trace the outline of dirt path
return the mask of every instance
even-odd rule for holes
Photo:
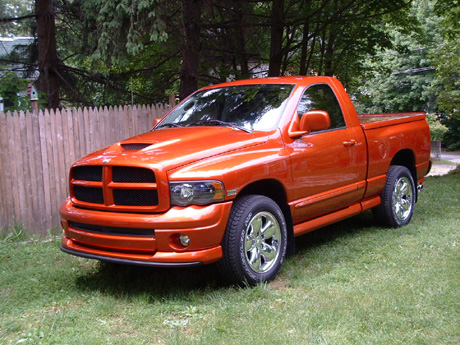
[[[441,176],[446,174],[457,167],[457,165],[443,164],[434,164],[431,169],[430,174],[429,172],[428,176]]]
[[[450,161],[453,164],[440,164],[434,163],[430,172],[427,176],[441,176],[446,174],[450,171],[455,169],[460,163],[460,154],[448,152],[442,152],[441,155],[441,159]]]

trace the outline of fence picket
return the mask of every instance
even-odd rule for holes
[[[9,155],[10,155],[11,166],[13,167],[12,174],[13,186],[17,186],[12,191],[14,204],[15,206],[14,212],[15,222],[19,221],[21,218],[21,198],[23,201],[23,186],[20,182],[18,178],[19,172],[18,167],[18,163],[16,158],[20,149],[17,147],[20,146],[20,140],[15,140],[15,138],[20,138],[19,127],[19,114],[15,111],[9,119],[10,119],[13,130],[13,135],[9,137],[10,147]]]
[[[35,183],[36,185],[34,189],[36,194],[34,199],[35,207],[37,213],[35,218],[37,222],[36,228],[40,229],[46,226],[46,207],[44,201],[44,188],[43,183],[40,182],[44,180],[42,165],[42,145],[40,135],[40,126],[39,115],[35,112],[31,113],[32,132],[32,149],[33,155],[31,160],[34,164],[30,166],[33,168],[35,176]]]
[[[49,166],[49,162],[50,158],[47,143],[47,120],[48,120],[43,111],[39,111],[38,117],[39,125],[40,144],[42,163],[42,174],[43,178],[42,183],[44,193],[43,196],[43,202],[45,209],[45,213],[44,215],[45,219],[44,223],[49,224],[51,223],[50,219],[51,215],[51,196],[50,185]]]
[[[82,156],[86,155],[87,153],[91,152],[91,142],[90,123],[90,110],[92,113],[92,108],[84,108],[83,111],[83,132],[85,136],[85,148]]]
[[[23,123],[22,122],[23,131],[22,135],[24,136],[22,154],[23,157],[24,169],[23,181],[26,181],[26,210],[30,211],[35,215],[39,214],[38,213],[36,200],[38,196],[38,192],[36,180],[35,162],[34,155],[34,150],[35,144],[33,140],[32,114],[27,110]],[[33,219],[32,223],[28,220],[27,228],[35,228],[38,219]]]
[[[8,170],[8,161],[7,157],[8,147],[8,136],[6,121],[6,114],[2,112],[0,115],[0,200],[4,200],[10,203],[11,199],[9,196],[8,190],[9,180],[7,176]],[[8,214],[11,209],[11,205],[4,207],[0,207],[0,225],[5,222],[5,224],[9,223],[9,214]]]

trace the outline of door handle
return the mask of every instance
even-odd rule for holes
[[[344,141],[343,144],[346,147],[351,147],[355,145],[356,145],[356,140],[352,139],[348,141]]]

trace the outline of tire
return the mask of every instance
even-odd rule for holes
[[[256,195],[247,195],[236,200],[231,211],[222,243],[223,257],[217,266],[222,277],[228,283],[243,286],[252,286],[258,283],[274,280],[282,265],[286,254],[287,240],[287,228],[283,213],[277,204],[268,197]]]
[[[416,196],[415,184],[412,176],[409,170],[403,166],[394,165],[389,168],[387,175],[387,180],[383,191],[381,195],[381,204],[373,210],[374,216],[377,220],[377,221],[383,225],[395,228],[406,225],[410,222],[413,214]]]

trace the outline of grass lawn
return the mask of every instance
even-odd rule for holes
[[[0,245],[0,344],[297,344],[460,344],[460,168],[447,176],[428,178],[410,225],[395,230],[374,226],[371,212],[300,237],[297,241],[297,254],[287,260],[278,278],[272,283],[244,289],[222,285],[216,277],[212,266],[190,269],[154,269],[104,264],[60,253],[58,239],[20,243],[5,230]]]

